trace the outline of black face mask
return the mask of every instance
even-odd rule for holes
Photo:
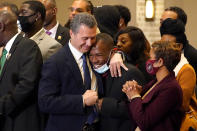
[[[25,33],[31,30],[33,26],[36,21],[35,19],[33,22],[29,22],[28,18],[35,15],[36,14],[33,14],[29,16],[18,16],[18,20],[19,20],[23,33],[24,31]]]

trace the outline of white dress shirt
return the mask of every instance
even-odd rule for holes
[[[6,51],[7,51],[6,58],[8,59],[9,56],[10,58],[11,54],[9,52],[15,40],[18,35],[18,33],[14,35],[7,43],[5,47]]]
[[[59,26],[59,22],[57,22],[57,24],[51,29],[47,31],[51,32],[50,36],[55,39],[56,34],[58,26]],[[44,29],[46,33],[46,31],[48,30]]]
[[[75,48],[71,43],[69,40],[69,47],[77,63],[80,70],[83,81],[84,83],[84,78],[83,65],[83,61],[82,57],[83,53],[82,53]],[[97,90],[96,77],[91,68],[89,61],[90,60],[86,57],[87,62],[90,74],[91,80],[91,89],[93,90]]]
[[[179,62],[175,68],[174,67],[175,76],[177,76],[179,71],[180,71],[180,70],[185,64],[189,64],[189,63],[184,55],[183,51],[182,50],[181,57],[181,58]]]

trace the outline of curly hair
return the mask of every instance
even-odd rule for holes
[[[159,60],[157,59],[162,58],[164,62],[164,64],[169,71],[173,71],[173,70],[179,62],[181,58],[181,50],[180,48],[176,43],[167,41],[157,41],[155,42],[154,42],[151,46],[154,52],[156,60]]]

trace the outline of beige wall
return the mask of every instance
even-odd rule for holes
[[[197,10],[196,6],[197,4],[197,0],[165,0],[164,5],[165,8],[171,6],[179,6],[183,8],[187,14],[188,16],[188,22],[186,28],[186,33],[189,40],[191,44],[195,46],[197,49],[197,24],[196,26],[197,20],[197,15],[196,17]],[[131,25],[137,25],[136,20],[136,1],[138,0],[91,0],[94,5],[97,6],[107,4],[113,5],[116,4],[121,4],[127,6],[130,10],[132,14],[132,22],[128,24]],[[61,24],[65,24],[68,18],[68,8],[70,4],[71,6],[72,0],[56,0],[58,8],[58,15],[57,17]],[[14,0],[16,1],[10,0],[0,0],[2,2],[6,1],[8,2],[12,2],[20,6],[21,4],[24,0]],[[155,1],[159,1],[161,0],[157,0]]]

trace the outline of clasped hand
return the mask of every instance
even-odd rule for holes
[[[126,92],[126,94],[129,100],[130,99],[134,96],[139,95],[140,95],[140,94],[142,90],[142,86],[138,85],[138,83],[134,80],[130,81],[127,81],[123,86],[122,90],[125,94]]]

